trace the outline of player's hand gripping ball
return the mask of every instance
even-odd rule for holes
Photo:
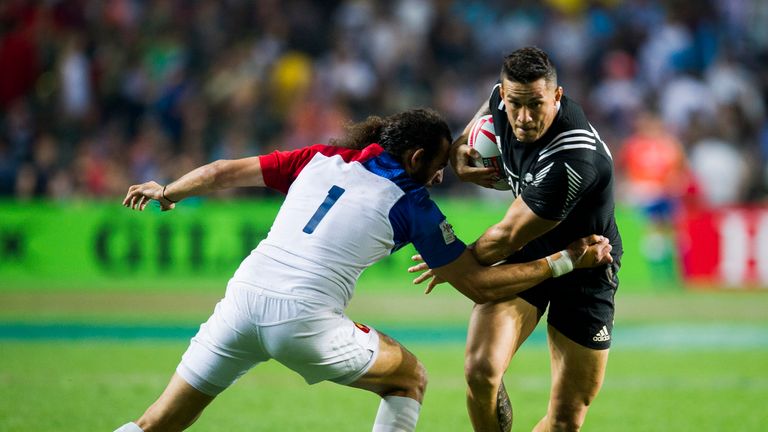
[[[480,154],[480,158],[470,161],[473,166],[492,167],[496,169],[498,174],[499,179],[493,184],[493,188],[497,190],[510,190],[511,186],[506,175],[501,157],[500,145],[498,144],[493,123],[493,119],[491,115],[486,115],[479,118],[471,128],[468,139],[468,145],[473,148]]]

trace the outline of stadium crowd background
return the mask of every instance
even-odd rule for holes
[[[567,94],[580,102],[616,156],[621,181],[618,200],[642,206],[661,197],[676,199],[685,197],[707,206],[765,202],[768,189],[768,25],[768,3],[761,0],[662,1],[658,0],[595,1],[581,0],[517,1],[399,0],[384,2],[369,0],[195,0],[5,0],[0,3],[0,196],[28,199],[114,198],[124,195],[128,185],[152,179],[168,181],[194,167],[219,158],[236,158],[307,145],[340,135],[344,122],[418,106],[436,107],[458,135],[496,81],[503,55],[523,45],[537,45],[552,54]],[[449,176],[448,187],[435,192],[462,195],[470,190]]]

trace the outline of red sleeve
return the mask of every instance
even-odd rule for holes
[[[361,162],[377,156],[383,152],[383,148],[377,144],[372,144],[361,150],[319,144],[291,151],[276,151],[259,157],[263,179],[267,187],[286,193],[292,183],[298,176],[302,170],[317,153],[329,156],[340,155],[345,162],[357,161]]]

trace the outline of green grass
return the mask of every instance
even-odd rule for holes
[[[0,431],[108,431],[138,416],[162,391],[186,346],[186,340],[20,340],[0,339]],[[588,416],[584,431],[764,431],[768,420],[765,404],[768,398],[768,347],[763,337],[755,343],[724,348],[715,344],[640,346],[617,343],[611,353],[605,384]],[[309,430],[314,431],[369,431],[379,400],[374,394],[329,383],[307,386],[302,379],[273,361],[256,368],[218,398],[191,430],[208,431],[250,430],[255,431]],[[184,294],[157,292],[108,292],[30,293],[22,291],[0,292],[0,323],[81,323],[97,325],[195,325],[206,318],[224,289]],[[699,327],[768,330],[768,295],[764,293],[705,292],[695,293],[678,291],[653,295],[618,295],[617,328],[638,329],[672,326],[693,331]],[[397,294],[361,289],[350,308],[351,317],[381,328],[464,328],[471,308],[469,302],[446,288],[429,296]],[[465,385],[462,374],[463,346],[460,342],[432,343],[410,336],[403,342],[424,362],[431,378],[417,431],[470,431],[464,400]],[[505,378],[515,411],[515,431],[529,430],[545,412],[549,389],[549,360],[545,344],[533,340],[522,347]]]
[[[0,431],[81,431],[110,430],[138,416],[162,390],[186,343],[116,342],[3,342],[3,353],[0,360]],[[690,352],[647,350],[613,351],[605,385],[589,415],[584,431],[602,431],[762,431],[768,418],[764,406],[768,390],[765,368],[768,363],[768,350],[711,350]],[[244,430],[261,431],[302,430],[350,432],[369,429],[378,405],[377,397],[363,391],[326,383],[309,387],[297,376],[273,361],[253,370],[215,401],[191,430],[204,431]],[[409,346],[429,370],[430,382],[418,431],[469,431],[469,423],[464,407],[464,383],[462,377],[462,346],[458,344],[441,345],[416,343]],[[522,348],[505,379],[514,405],[517,430],[530,430],[544,411],[548,395],[548,357],[545,347]]]

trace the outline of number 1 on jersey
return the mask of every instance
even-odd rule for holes
[[[329,190],[325,200],[320,205],[303,229],[303,233],[312,234],[317,226],[327,213],[345,191],[346,190],[334,184]]]

